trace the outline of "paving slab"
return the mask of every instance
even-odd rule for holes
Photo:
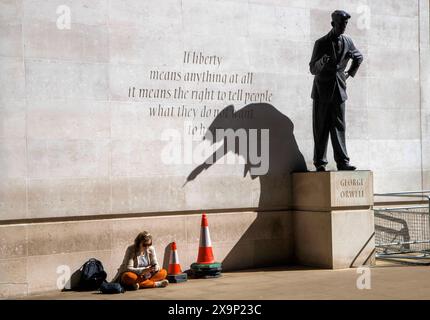
[[[350,299],[430,299],[430,266],[407,266],[381,262],[376,266],[365,270],[359,269],[326,270],[298,267],[280,267],[223,273],[222,277],[214,279],[191,279],[184,283],[172,284],[165,288],[149,289],[143,289],[136,291],[129,291],[123,294],[105,295],[94,292],[52,292],[29,296],[24,299],[95,299],[99,300],[112,299],[135,299],[139,300],[178,299],[192,300],[209,299],[315,299],[329,300]],[[363,272],[370,272],[370,289],[360,289],[356,286],[360,276],[363,276]]]

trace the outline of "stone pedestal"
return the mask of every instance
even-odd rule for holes
[[[293,174],[293,202],[294,208],[295,256],[298,263],[306,265],[334,269],[354,267],[374,263],[374,220],[372,207],[373,203],[373,175],[371,171],[335,171],[331,172],[310,172]]]

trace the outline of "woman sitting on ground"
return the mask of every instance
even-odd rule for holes
[[[124,256],[124,259],[113,281],[115,282],[119,282],[127,288],[135,289],[144,288],[166,287],[168,284],[168,280],[166,280],[167,272],[165,269],[161,269],[158,263],[156,256],[155,249],[152,245],[152,235],[145,231],[138,234],[133,244],[128,247]]]

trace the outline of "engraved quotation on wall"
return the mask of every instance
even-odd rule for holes
[[[257,90],[253,87],[256,77],[254,72],[222,72],[225,57],[217,55],[209,55],[195,51],[184,51],[182,58],[182,70],[163,70],[155,68],[149,71],[145,76],[147,81],[151,82],[151,86],[143,87],[129,86],[128,91],[128,98],[135,101],[155,101],[148,109],[148,115],[152,118],[160,118],[175,117],[193,121],[193,125],[188,128],[188,134],[203,134],[206,128],[201,124],[194,123],[200,118],[214,118],[220,115],[226,117],[234,117],[238,116],[235,112],[222,114],[224,107],[232,103],[237,108],[250,103],[270,103],[273,98],[273,94],[269,89]],[[252,113],[248,114],[240,113],[241,117],[253,118]],[[161,85],[153,88],[153,83]],[[196,67],[203,67],[196,71]]]

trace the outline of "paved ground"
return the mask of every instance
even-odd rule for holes
[[[320,270],[297,268],[292,267],[261,269],[226,273],[220,278],[191,280],[181,284],[170,284],[167,288],[151,289],[142,289],[138,291],[129,291],[124,294],[112,295],[104,295],[93,292],[58,292],[28,297],[30,299],[430,299],[430,266],[407,266],[378,263],[378,266],[370,269],[371,275],[371,289],[357,290],[357,280],[360,275],[356,269],[334,270]]]

